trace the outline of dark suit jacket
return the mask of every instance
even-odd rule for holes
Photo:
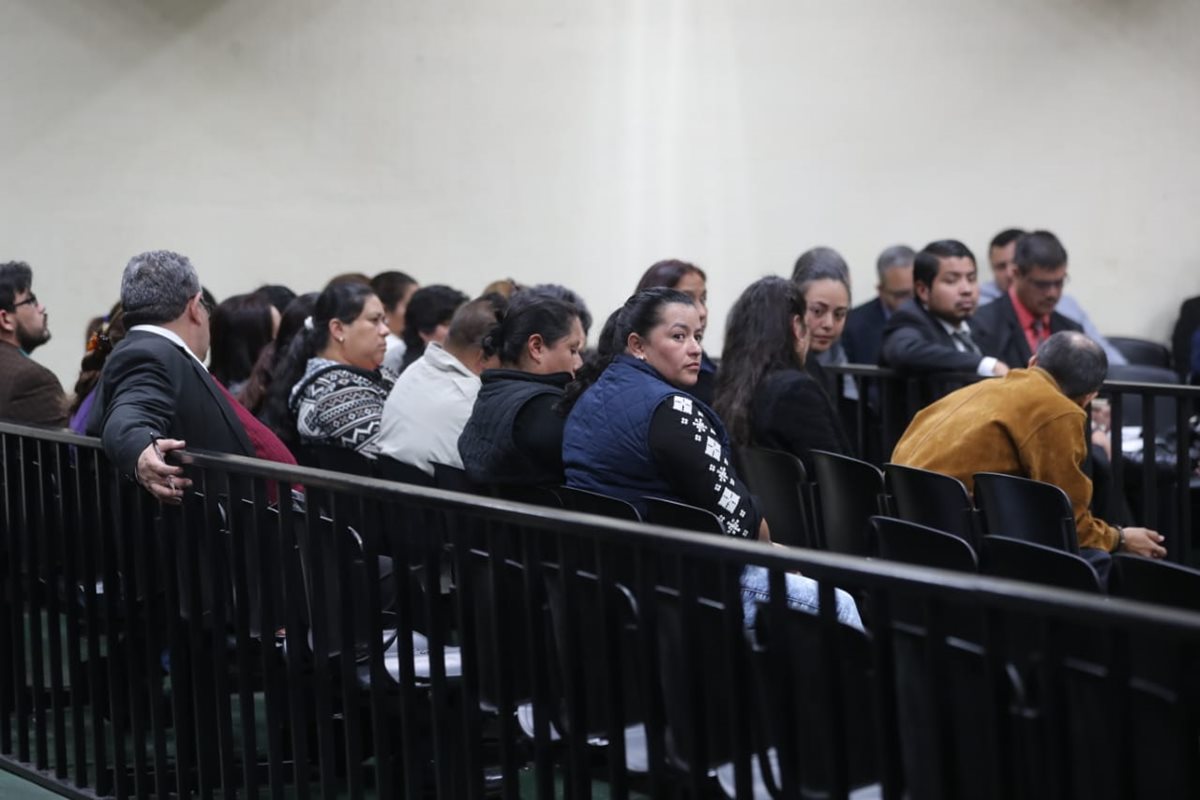
[[[67,421],[67,408],[63,387],[51,371],[22,353],[15,345],[0,341],[0,418],[15,422],[65,428]]]
[[[881,344],[886,322],[883,305],[880,299],[877,297],[853,309],[848,314],[841,341],[850,362],[864,364],[878,364]]]
[[[188,448],[255,457],[255,451],[236,413],[206,370],[184,349],[163,337],[147,331],[132,331],[116,347],[105,364],[97,388],[97,397],[87,423],[88,434],[101,436],[105,452],[125,475],[134,475],[140,454],[153,439],[163,437],[185,440]]]
[[[879,364],[914,373],[945,372],[958,372],[975,373],[982,356],[958,350],[952,337],[937,320],[915,300],[908,300],[895,311],[885,327]],[[972,337],[979,344],[973,320],[969,324],[972,329]]]
[[[1004,362],[1011,368],[1025,368],[1033,355],[1020,325],[1011,299],[1007,293],[978,309],[971,323],[975,340],[986,355],[994,357]],[[1051,333],[1069,330],[1083,332],[1079,324],[1056,312],[1052,312],[1050,320]]]
[[[813,475],[810,450],[819,449],[845,455],[854,455],[852,446],[830,397],[811,375],[797,368],[772,372],[762,382],[752,401],[752,438],[755,446],[793,453],[802,460],[809,475]]]

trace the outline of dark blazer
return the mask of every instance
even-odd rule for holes
[[[64,391],[56,376],[47,368],[28,357],[17,346],[0,341],[0,418],[16,422],[55,427],[65,427],[67,423],[67,408]]]
[[[255,457],[255,451],[236,413],[204,367],[183,348],[156,333],[132,330],[116,347],[105,364],[97,388],[97,397],[87,423],[87,433],[101,436],[106,454],[126,476],[135,474],[138,456],[154,438],[171,438],[185,440],[188,448]]]
[[[1021,328],[1010,296],[1006,293],[991,302],[981,307],[976,313],[971,322],[975,340],[985,354],[1001,360],[1011,368],[1025,368],[1032,355],[1024,333]],[[1068,330],[1083,332],[1081,325],[1056,312],[1052,312],[1050,319],[1050,332],[1055,333]]]
[[[841,340],[850,363],[879,364],[880,349],[886,322],[882,301],[877,297],[872,300],[852,309],[848,314]]]
[[[754,396],[751,407],[751,435],[755,446],[793,453],[802,460],[809,475],[813,475],[810,451],[814,449],[824,450],[844,455],[854,455],[852,446],[830,397],[814,378],[806,372],[798,369],[786,369],[771,373],[763,380]]]
[[[893,313],[884,330],[879,364],[908,372],[922,373],[937,372],[976,372],[982,356],[958,350],[952,337],[931,313],[913,299],[905,302]],[[968,323],[972,330],[972,338],[979,344],[973,320]]]

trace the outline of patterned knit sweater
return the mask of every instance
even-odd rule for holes
[[[292,389],[289,404],[296,416],[298,434],[303,445],[331,445],[351,449],[373,459],[378,453],[377,443],[384,404],[396,377],[390,370],[367,371],[323,358],[312,358],[307,362],[305,374]]]

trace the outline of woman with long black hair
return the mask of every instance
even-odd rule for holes
[[[733,306],[727,319],[721,371],[717,378],[714,407],[727,426],[732,440],[738,445],[749,445],[790,452],[801,459],[811,474],[810,450],[817,449],[849,455],[852,447],[834,407],[824,388],[805,369],[808,346],[805,302],[801,286],[776,276],[760,279],[746,289]]]

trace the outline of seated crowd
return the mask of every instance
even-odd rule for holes
[[[826,368],[836,363],[879,363],[905,374],[961,373],[1004,377],[927,398],[935,403],[915,419],[891,459],[963,476],[987,468],[1058,483],[1075,504],[1081,546],[1162,557],[1161,537],[1149,529],[1112,527],[1087,514],[1093,484],[1080,468],[1087,457],[1085,409],[1109,366],[1125,362],[1065,290],[1068,253],[1053,233],[1011,230],[998,234],[988,250],[995,280],[981,288],[973,252],[956,239],[934,241],[918,252],[904,246],[888,247],[878,259],[878,297],[853,308],[846,261],[832,248],[815,247],[798,258],[791,278],[765,277],[751,284],[731,306],[719,362],[702,349],[708,302],[705,271],[684,261],[661,261],[649,267],[624,305],[609,316],[593,354],[584,353],[592,317],[581,298],[563,286],[497,281],[476,299],[447,285],[423,286],[402,272],[339,275],[320,291],[297,295],[282,286],[267,286],[215,303],[187,257],[163,250],[136,255],[123,270],[119,301],[90,327],[79,378],[69,400],[54,375],[29,357],[49,336],[45,307],[32,291],[32,270],[20,261],[0,265],[0,418],[98,435],[116,465],[164,502],[179,502],[190,483],[163,455],[184,446],[316,466],[331,447],[368,461],[392,459],[431,476],[437,463],[461,469],[476,484],[572,485],[639,504],[645,496],[670,497],[714,512],[728,535],[771,541],[768,526],[732,463],[731,446],[755,446],[793,453],[811,471],[813,449],[858,457],[836,401],[857,389]],[[986,416],[986,399],[1029,428],[1009,458],[963,434]],[[798,604],[815,604],[815,589],[798,576],[789,576],[789,599]],[[1093,369],[1083,379],[1060,364],[1086,355]],[[839,595],[840,618],[859,625],[852,599]],[[742,581],[748,596],[766,590],[749,574]]]

